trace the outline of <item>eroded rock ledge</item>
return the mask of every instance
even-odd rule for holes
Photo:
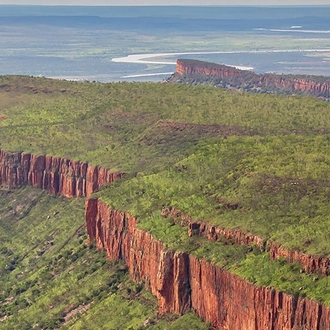
[[[78,161],[74,161],[64,158],[54,157],[41,155],[39,156],[22,152],[12,152],[0,150],[0,185],[12,187],[20,187],[28,185],[46,190],[52,194],[59,194],[66,197],[87,197],[97,190],[100,186],[113,181],[118,178],[122,177],[123,173],[114,173],[102,167],[90,165],[86,163]]]
[[[330,309],[323,305],[305,298],[297,298],[288,294],[269,288],[258,287],[239,277],[204,260],[199,259],[192,255],[167,249],[163,243],[157,240],[149,233],[137,228],[137,222],[135,218],[126,213],[110,209],[107,205],[97,199],[88,199],[86,203],[86,225],[90,240],[95,240],[97,248],[105,250],[109,258],[115,260],[123,260],[129,268],[131,279],[136,282],[144,283],[158,299],[160,313],[170,312],[181,314],[190,309],[194,310],[204,321],[210,322],[214,329],[243,330],[296,330],[300,329],[317,330],[328,330],[330,322]]]
[[[219,241],[226,240],[226,244],[251,245],[257,245],[261,250],[265,250],[269,251],[270,259],[284,258],[291,263],[299,263],[307,273],[317,273],[328,276],[330,272],[330,258],[311,255],[298,251],[292,251],[284,247],[277,243],[249,233],[245,233],[237,229],[232,229],[234,230],[219,227],[203,221],[196,221],[190,216],[181,212],[177,209],[172,207],[164,207],[162,210],[161,215],[166,218],[171,217],[175,223],[185,227],[187,227],[187,233],[189,237],[194,236],[201,236],[213,241]]]

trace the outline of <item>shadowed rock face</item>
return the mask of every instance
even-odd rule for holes
[[[38,188],[44,189],[53,194],[59,194],[68,197],[88,197],[102,185],[113,181],[123,175],[120,173],[114,173],[102,167],[94,166],[78,161],[73,161],[68,159],[48,156],[38,156],[31,154],[20,152],[11,152],[0,150],[0,184],[11,187],[21,187],[25,185],[29,185]]]
[[[330,79],[322,76],[301,76],[269,74],[257,74],[251,71],[241,70],[223,65],[193,60],[187,60],[181,59],[177,61],[176,72],[178,78],[170,78],[169,81],[179,78],[189,82],[192,78],[195,82],[202,81],[207,81],[214,82],[220,86],[252,91],[277,92],[290,94],[294,94],[298,93],[308,95],[329,99],[330,97]]]
[[[139,283],[143,282],[158,299],[160,313],[170,312],[181,314],[191,309],[204,320],[210,322],[213,328],[218,329],[239,330],[298,330],[302,329],[315,330],[328,330],[330,322],[330,309],[319,303],[303,298],[299,298],[268,288],[257,287],[245,280],[204,260],[198,259],[192,255],[167,249],[165,244],[153,238],[151,234],[137,228],[137,220],[126,213],[113,210],[103,203],[96,199],[86,200],[86,225],[90,240],[95,240],[97,248],[105,250],[110,259],[123,260],[129,268],[130,275],[132,280]]]

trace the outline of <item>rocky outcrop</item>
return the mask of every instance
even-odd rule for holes
[[[245,70],[241,70],[228,66],[194,60],[177,59],[176,74],[167,80],[170,81],[177,81],[195,83],[207,82],[216,86],[255,92],[295,94],[304,94],[324,98],[328,100],[330,97],[330,79],[322,76],[296,75],[260,74]]]
[[[328,330],[330,322],[330,309],[323,305],[305,298],[300,298],[269,288],[258,287],[239,277],[213,264],[189,254],[167,249],[164,243],[157,240],[149,233],[139,229],[135,218],[126,213],[113,210],[97,199],[86,200],[86,224],[90,240],[95,240],[97,248],[106,250],[109,259],[122,260],[127,264],[132,280],[136,282],[143,282],[157,298],[161,313],[172,312],[179,314],[191,309],[204,320],[210,323],[214,329],[241,330],[297,330],[301,329],[316,330]]]
[[[187,233],[189,237],[194,236],[200,236],[212,241],[221,241],[226,244],[249,245],[257,245],[261,250],[265,250],[269,251],[270,259],[274,259],[285,258],[288,262],[300,264],[307,273],[318,273],[326,276],[330,275],[330,258],[328,257],[316,256],[307,254],[300,251],[290,250],[276,243],[259,236],[244,232],[238,229],[228,229],[213,225],[204,221],[196,221],[190,216],[181,212],[177,209],[172,207],[163,207],[161,214],[164,217],[173,219],[174,223],[182,226],[187,227]],[[229,208],[234,205],[237,205],[234,203],[228,203]]]
[[[270,259],[284,258],[291,263],[299,263],[303,267],[306,272],[311,273],[318,273],[326,276],[330,276],[330,258],[326,257],[311,255],[298,251],[290,250],[285,248],[278,244],[274,242],[268,242],[268,248],[270,255]]]
[[[204,320],[210,323],[214,329],[241,330],[288,330],[294,329],[325,330],[329,328],[330,320],[330,310],[323,305],[305,298],[300,298],[268,288],[261,288],[217,266],[186,253],[169,249],[161,241],[157,240],[149,233],[138,228],[136,219],[128,214],[111,209],[105,204],[96,199],[88,199],[86,203],[85,213],[87,230],[91,241],[95,240],[97,248],[105,250],[110,259],[122,260],[127,264],[132,281],[143,283],[157,297],[160,313],[172,312],[180,315],[191,309]],[[0,151],[0,184],[11,187],[18,187],[29,185],[68,197],[81,196],[88,196],[102,185],[121,177],[121,173],[113,173],[101,167],[95,167],[82,162],[56,157],[31,155],[27,153]],[[188,226],[188,235],[200,235],[215,240],[224,235],[235,244],[262,244],[253,237],[244,235],[239,237],[232,231],[220,231],[200,222],[193,222],[188,215],[179,215],[177,220]],[[284,253],[282,248],[274,246],[269,252],[277,257]],[[321,267],[322,262],[314,260],[311,267]],[[295,258],[292,254],[287,258]]]
[[[109,183],[122,176],[122,173],[114,173],[104,168],[97,166],[92,166],[86,163],[78,161],[73,161],[65,158],[37,155],[21,152],[11,152],[0,150],[0,185],[12,187],[21,187],[27,185],[46,190],[53,194],[59,194],[68,197],[84,197],[89,196],[103,184]]]
[[[255,244],[261,248],[264,246],[265,242],[263,238],[261,237],[240,231],[241,230],[233,229],[234,230],[219,227],[203,221],[195,221],[188,215],[181,212],[175,208],[169,207],[164,207],[161,212],[161,215],[166,218],[171,217],[176,224],[187,227],[187,233],[189,237],[195,236],[199,236],[204,237],[212,241],[224,241],[228,244],[249,245]]]

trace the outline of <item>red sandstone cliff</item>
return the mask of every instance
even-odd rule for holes
[[[84,197],[89,196],[102,185],[111,182],[116,179],[121,177],[122,173],[113,173],[104,168],[96,166],[92,166],[86,163],[78,161],[73,161],[68,159],[48,156],[38,156],[31,154],[20,152],[11,152],[0,150],[0,185],[15,187],[20,187],[26,185],[30,185],[34,187],[44,189],[53,194],[59,194],[68,197]]]
[[[198,259],[192,255],[167,249],[163,243],[153,238],[151,234],[137,228],[137,223],[136,219],[125,213],[109,209],[105,204],[95,199],[86,200],[86,225],[90,240],[95,240],[98,248],[106,251],[110,259],[123,260],[128,266],[132,280],[145,283],[157,298],[161,312],[172,312],[180,314],[189,309],[193,310],[204,320],[210,322],[214,329],[231,330],[298,330],[302,329],[315,330],[328,330],[330,322],[330,309],[319,303],[303,298],[299,298],[268,288],[257,287],[247,281],[203,260]]]
[[[235,69],[237,68],[217,64],[193,60],[177,59],[176,71],[177,75],[185,80],[209,80],[214,81],[218,84],[221,83],[226,86],[234,88],[252,91],[257,91],[262,90],[270,92],[281,92],[293,94],[300,93],[330,99],[330,79],[320,76],[299,76],[268,74],[256,74],[250,71]]]
[[[210,63],[200,61],[188,60],[177,60],[176,70],[177,74],[190,76],[191,75],[197,75],[209,77],[211,76],[216,77],[224,77],[235,76],[239,75],[242,70],[239,70],[233,67],[228,67],[228,66]]]

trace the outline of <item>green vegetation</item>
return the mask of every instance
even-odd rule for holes
[[[176,324],[181,324],[186,318],[190,319],[190,325],[196,324],[195,329],[208,329],[195,315],[188,315],[183,318],[171,315],[162,317],[154,315],[158,305],[156,300],[140,286],[129,281],[127,267],[121,263],[107,261],[104,253],[95,250],[94,245],[87,246],[87,237],[84,227],[84,215],[83,200],[69,200],[64,198],[51,196],[42,191],[28,187],[21,190],[0,190],[0,197],[0,329],[54,329],[58,328],[69,329],[137,329],[147,323],[149,329],[179,329]]]
[[[329,257],[330,197],[330,157],[328,153],[330,142],[330,104],[310,97],[263,95],[234,92],[202,86],[142,83],[78,83],[18,76],[0,78],[0,140],[2,149],[60,156],[81,160],[128,173],[123,179],[103,188],[96,195],[109,205],[137,217],[141,228],[149,231],[172,248],[192,253],[198,257],[206,259],[257,284],[318,300],[330,306],[329,278],[302,273],[297,265],[286,264],[283,260],[270,261],[267,253],[253,247],[230,245],[212,242],[200,237],[187,237],[187,228],[174,224],[173,219],[160,216],[163,206],[172,206],[196,220],[204,220],[222,227],[242,230],[302,252]],[[52,197],[41,191],[26,188],[22,190],[1,191],[0,214],[0,284],[1,317],[10,316],[0,324],[0,329],[27,329],[38,323],[36,328],[99,329],[101,324],[110,329],[137,329],[145,324],[153,329],[202,329],[208,327],[191,314],[178,318],[168,315],[161,318],[155,315],[155,300],[146,292],[129,281],[124,265],[107,262],[104,255],[85,244],[87,239],[83,226],[83,201]]]
[[[0,140],[2,149],[68,157],[127,172],[145,172],[163,169],[181,159],[195,143],[202,139],[227,135],[263,135],[272,134],[281,135],[293,133],[312,134],[329,131],[330,127],[329,111],[330,105],[325,102],[305,97],[292,97],[231,92],[209,87],[197,87],[186,85],[143,83],[121,83],[111,84],[89,83],[78,83],[26,77],[1,77],[0,82],[0,96],[1,100],[0,115],[7,118],[0,122]]]
[[[103,189],[97,194],[102,200],[116,209],[127,211],[138,218],[140,228],[151,232],[154,236],[167,244],[169,248],[186,251],[226,268],[259,285],[270,286],[282,291],[304,296],[324,302],[329,306],[330,280],[327,276],[319,281],[314,281],[314,276],[302,273],[301,268],[296,265],[287,265],[281,261],[270,261],[267,253],[262,253],[257,249],[250,251],[249,246],[238,246],[212,242],[199,237],[188,238],[186,228],[174,224],[171,218],[166,219],[161,216],[162,206],[172,206],[197,220],[204,220],[222,227],[243,230],[277,242],[288,248],[312,254],[329,255],[329,219],[330,183],[327,179],[330,171],[329,159],[326,155],[330,141],[328,135],[307,137],[292,135],[282,137],[231,137],[217,141],[205,141],[198,144],[192,151],[192,155],[177,163],[172,167],[159,173],[135,178],[125,182],[117,182]],[[230,202],[238,206],[235,210],[225,206]]]
[[[325,256],[330,255],[328,232],[330,221],[329,213],[330,185],[328,178],[330,174],[330,159],[327,153],[330,142],[329,135],[307,137],[292,135],[280,137],[229,137],[225,139],[201,142],[193,148],[190,156],[164,171],[153,175],[138,177],[123,183],[118,183],[105,188],[98,194],[104,201],[117,209],[129,211],[133,215],[139,217],[141,227],[152,212],[160,213],[163,206],[172,206],[196,220],[201,219],[225,228],[240,229],[279,243],[288,248]],[[238,208],[234,210],[226,206],[226,201],[238,204]],[[150,225],[150,231],[156,230],[157,225]]]

